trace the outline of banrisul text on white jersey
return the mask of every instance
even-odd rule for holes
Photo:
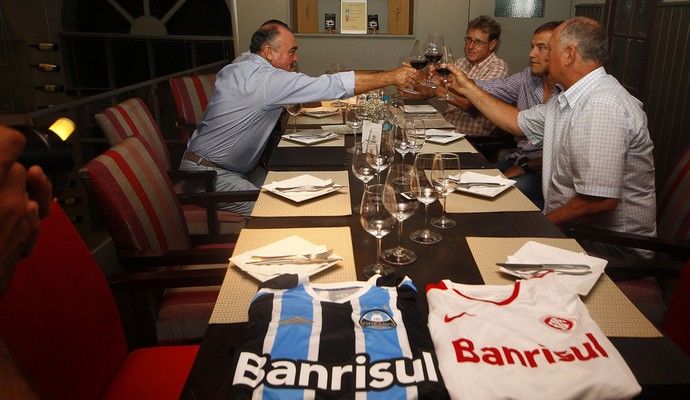
[[[493,365],[520,365],[532,368],[538,368],[542,363],[553,364],[559,362],[587,361],[600,357],[609,358],[605,350],[591,333],[586,333],[587,340],[579,346],[572,346],[566,349],[559,350],[549,349],[545,347],[524,350],[501,346],[494,347],[484,346],[477,350],[473,341],[464,337],[453,341],[457,362],[462,363],[467,362],[478,363],[482,362]]]
[[[262,383],[272,387],[295,388],[309,388],[322,390],[337,391],[348,389],[344,387],[344,381],[354,382],[355,390],[382,390],[396,385],[405,386],[412,385],[422,382],[439,382],[439,375],[430,352],[421,352],[421,359],[398,358],[370,363],[369,357],[364,354],[355,355],[354,364],[336,365],[324,365],[317,362],[286,360],[271,360],[269,355],[259,355],[249,352],[242,352],[239,357],[233,380],[233,385],[245,385],[255,388]]]

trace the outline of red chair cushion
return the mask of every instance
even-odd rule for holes
[[[152,400],[179,399],[183,388],[199,348],[196,344],[188,346],[162,346],[135,350],[129,355],[105,392],[103,399]]]
[[[690,355],[690,313],[687,308],[690,308],[690,260],[688,260],[677,283],[667,309],[663,327],[664,332],[682,348],[689,357]]]

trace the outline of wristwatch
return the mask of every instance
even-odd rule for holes
[[[529,164],[529,160],[528,158],[523,156],[518,160],[517,165],[521,167],[525,172],[529,172],[530,171]]]

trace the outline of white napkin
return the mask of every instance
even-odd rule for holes
[[[338,135],[332,132],[326,132],[321,129],[301,129],[300,131],[294,134],[288,133],[284,134],[282,138],[290,139],[290,140],[304,144],[311,144],[333,139],[338,137]],[[312,137],[314,136],[322,136],[320,137]]]
[[[304,114],[309,116],[318,118],[325,117],[329,115],[332,115],[339,112],[339,108],[323,106],[322,107],[304,108],[302,110]]]
[[[321,190],[313,191],[306,191],[302,192],[298,191],[288,191],[282,192],[275,189],[277,187],[290,187],[308,185],[324,185],[329,184],[333,181],[330,179],[325,180],[306,174],[299,176],[268,184],[263,185],[262,188],[289,199],[296,202],[300,202],[326,194],[339,189],[332,187],[327,187]]]
[[[573,292],[586,296],[591,290],[604,270],[607,264],[607,260],[595,257],[582,253],[577,253],[532,241],[528,241],[513,255],[508,257],[506,262],[513,263],[562,263],[585,264],[591,267],[592,273],[583,275],[574,275],[558,274],[557,277],[564,286]],[[500,267],[499,270],[505,273],[521,278],[526,278],[531,275],[522,274]]]
[[[466,171],[450,177],[454,179],[458,179],[460,183],[484,182],[499,183],[503,184],[503,186],[474,186],[464,187],[460,186],[457,190],[476,194],[487,197],[494,197],[507,189],[516,183],[514,180],[506,179],[499,175],[493,176],[478,173],[469,171]]]
[[[425,104],[427,105],[405,105],[404,108],[405,113],[435,113],[436,109],[431,105]]]
[[[427,129],[425,134],[426,136],[426,141],[435,143],[444,144],[449,143],[458,139],[465,137],[466,135],[462,133],[453,132],[436,129]]]
[[[246,263],[253,255],[270,256],[316,253],[327,251],[326,245],[316,245],[298,236],[291,236],[286,238],[262,247],[231,257],[229,260],[243,270],[262,282],[283,274],[297,274],[301,276],[311,276],[338,263],[338,261],[324,262],[316,262],[312,264],[282,264],[260,265]],[[333,254],[328,258],[342,260],[343,257]]]

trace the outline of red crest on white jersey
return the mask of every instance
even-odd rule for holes
[[[572,318],[554,316],[552,315],[547,315],[540,318],[541,321],[549,327],[556,330],[568,333],[573,331],[576,325],[576,320]]]

